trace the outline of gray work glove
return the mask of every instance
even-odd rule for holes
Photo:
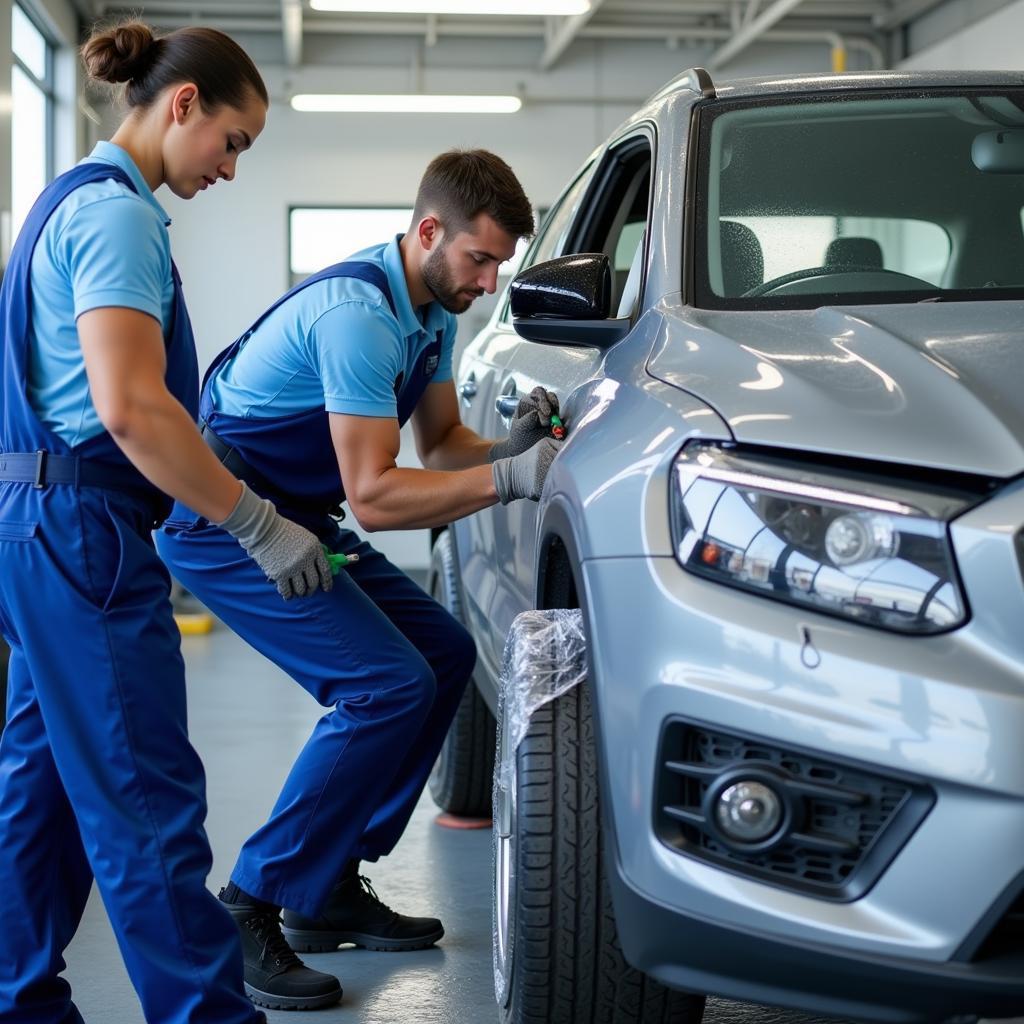
[[[507,504],[515,499],[528,498],[535,501],[539,500],[548,471],[562,443],[551,437],[544,437],[527,451],[512,457],[497,460],[492,465],[492,478],[501,504]]]
[[[278,514],[271,501],[259,497],[242,481],[242,493],[232,513],[219,526],[233,536],[260,567],[284,599],[311,594],[319,588],[329,592],[333,586],[333,576],[320,541],[313,533]]]
[[[516,456],[527,451],[545,436],[550,436],[552,413],[559,414],[559,401],[557,395],[538,386],[520,400],[515,416],[512,421],[508,438],[497,441],[489,448],[488,459],[492,463],[499,459]]]

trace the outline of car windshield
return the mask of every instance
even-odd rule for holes
[[[694,281],[698,306],[741,309],[812,308],[827,304],[1011,298],[1024,298],[1024,91],[966,93],[859,94],[816,100],[710,104],[701,112]]]

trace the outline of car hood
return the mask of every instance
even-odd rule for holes
[[[662,326],[647,366],[651,376],[702,398],[727,421],[737,441],[1005,477],[1024,472],[1024,301],[882,305],[771,312],[705,311],[670,304],[662,307]]]

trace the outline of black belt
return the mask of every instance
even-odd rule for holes
[[[56,455],[41,449],[33,453],[0,453],[0,481],[29,483],[40,489],[53,484],[64,484],[79,487],[95,487],[130,492],[147,498],[160,493],[131,466],[119,466],[73,456]]]
[[[267,477],[248,463],[237,449],[225,442],[204,420],[201,424],[201,432],[205,442],[220,462],[237,478],[243,481],[260,494],[271,498],[275,505],[303,512],[328,515],[338,519],[344,519],[344,512],[341,501],[331,504],[327,504],[282,493]]]

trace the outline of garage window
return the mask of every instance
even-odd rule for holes
[[[290,209],[290,265],[291,283],[295,284],[311,274],[340,261],[361,250],[389,240],[408,229],[413,211],[411,207],[306,207]]]
[[[54,91],[53,46],[24,8],[16,2],[12,9],[12,175],[12,237],[16,237],[35,199],[53,176],[53,123]]]
[[[290,280],[293,285],[323,268],[341,261],[363,249],[385,242],[406,231],[410,225],[413,209],[409,207],[297,207],[290,210]],[[528,240],[520,240],[513,258],[499,267],[499,276],[508,276],[515,273],[528,245]]]

